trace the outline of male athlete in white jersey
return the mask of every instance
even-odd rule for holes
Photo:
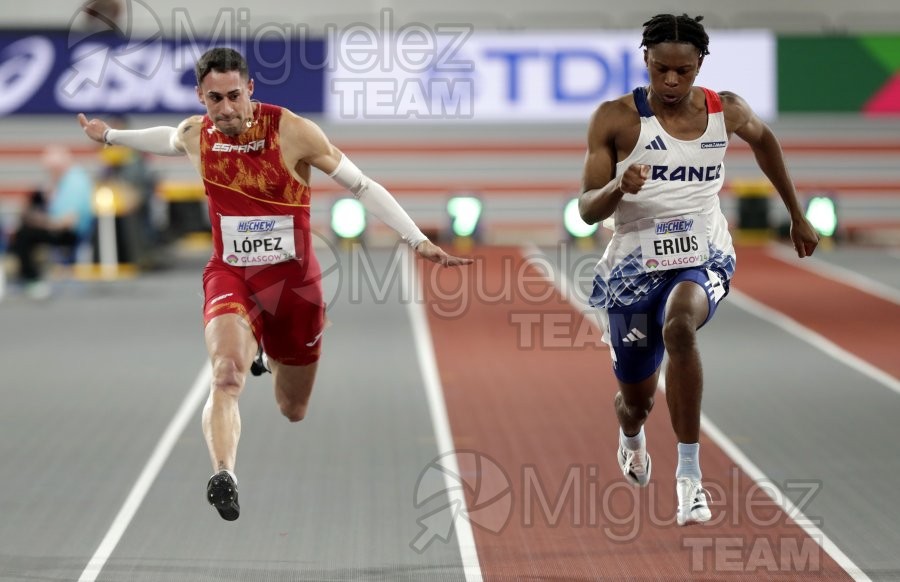
[[[776,137],[739,96],[693,86],[708,49],[709,40],[699,18],[662,14],[645,22],[642,43],[650,84],[599,107],[590,124],[579,211],[587,223],[603,222],[615,232],[597,268],[591,303],[600,309],[605,325],[604,340],[609,343],[620,388],[614,403],[620,427],[618,459],[626,480],[641,487],[648,484],[652,467],[642,427],[652,409],[664,353],[668,355],[666,397],[679,447],[676,479],[678,524],[709,521],[711,515],[701,481],[699,450],[702,373],[695,333],[713,316],[717,304],[725,295],[735,268],[735,250],[717,197],[724,180],[723,159],[729,138],[735,133],[750,145],[759,165],[779,193],[791,216],[791,239],[800,258],[813,254],[819,238],[802,213]]]

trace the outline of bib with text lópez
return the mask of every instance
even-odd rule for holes
[[[220,220],[223,243],[222,259],[230,265],[241,267],[259,266],[279,263],[296,258],[296,254],[293,223],[293,216],[255,216],[251,217],[229,216],[221,216]]]
[[[645,271],[655,271],[702,266],[709,259],[706,225],[704,218],[700,216],[690,215],[673,218],[648,220],[646,225],[640,230],[642,261]]]

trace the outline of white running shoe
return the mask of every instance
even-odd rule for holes
[[[620,441],[618,452],[618,461],[621,469],[626,480],[633,485],[643,487],[647,485],[649,481],[651,473],[651,459],[644,446],[636,451],[629,450]]]
[[[679,527],[694,522],[700,523],[705,522],[711,519],[711,512],[708,506],[707,497],[707,493],[703,488],[700,481],[687,478],[677,478],[676,485],[678,504],[676,519]]]

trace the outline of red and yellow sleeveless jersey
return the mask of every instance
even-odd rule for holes
[[[281,154],[279,127],[283,109],[272,105],[259,103],[252,126],[239,136],[232,137],[218,131],[209,116],[204,116],[200,139],[201,174],[208,199],[209,213],[214,242],[214,257],[235,265],[232,253],[223,250],[222,217],[238,217],[250,219],[254,217],[292,217],[297,258],[302,259],[310,250],[310,188],[294,177],[285,165]]]

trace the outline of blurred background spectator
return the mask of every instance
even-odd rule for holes
[[[90,244],[94,225],[94,215],[92,206],[93,182],[87,170],[75,164],[71,152],[65,147],[54,145],[46,148],[41,161],[46,172],[47,184],[43,189],[32,192],[23,210],[18,230],[13,234],[10,249],[18,264],[18,278],[28,296],[38,299],[46,298],[50,292],[48,284],[43,279],[43,266],[38,254],[39,249],[48,246],[57,248],[61,262],[69,264],[74,263],[80,247]]]
[[[130,231],[119,236],[130,261],[144,269],[158,267],[163,241],[162,230],[166,221],[166,205],[157,195],[158,175],[151,169],[145,154],[124,146],[106,146],[99,150],[100,166],[97,177],[99,183],[125,184],[133,191],[135,207],[129,211],[130,219],[121,221],[120,227]],[[124,116],[112,116],[107,119],[107,123],[114,129],[128,129],[128,123]]]

